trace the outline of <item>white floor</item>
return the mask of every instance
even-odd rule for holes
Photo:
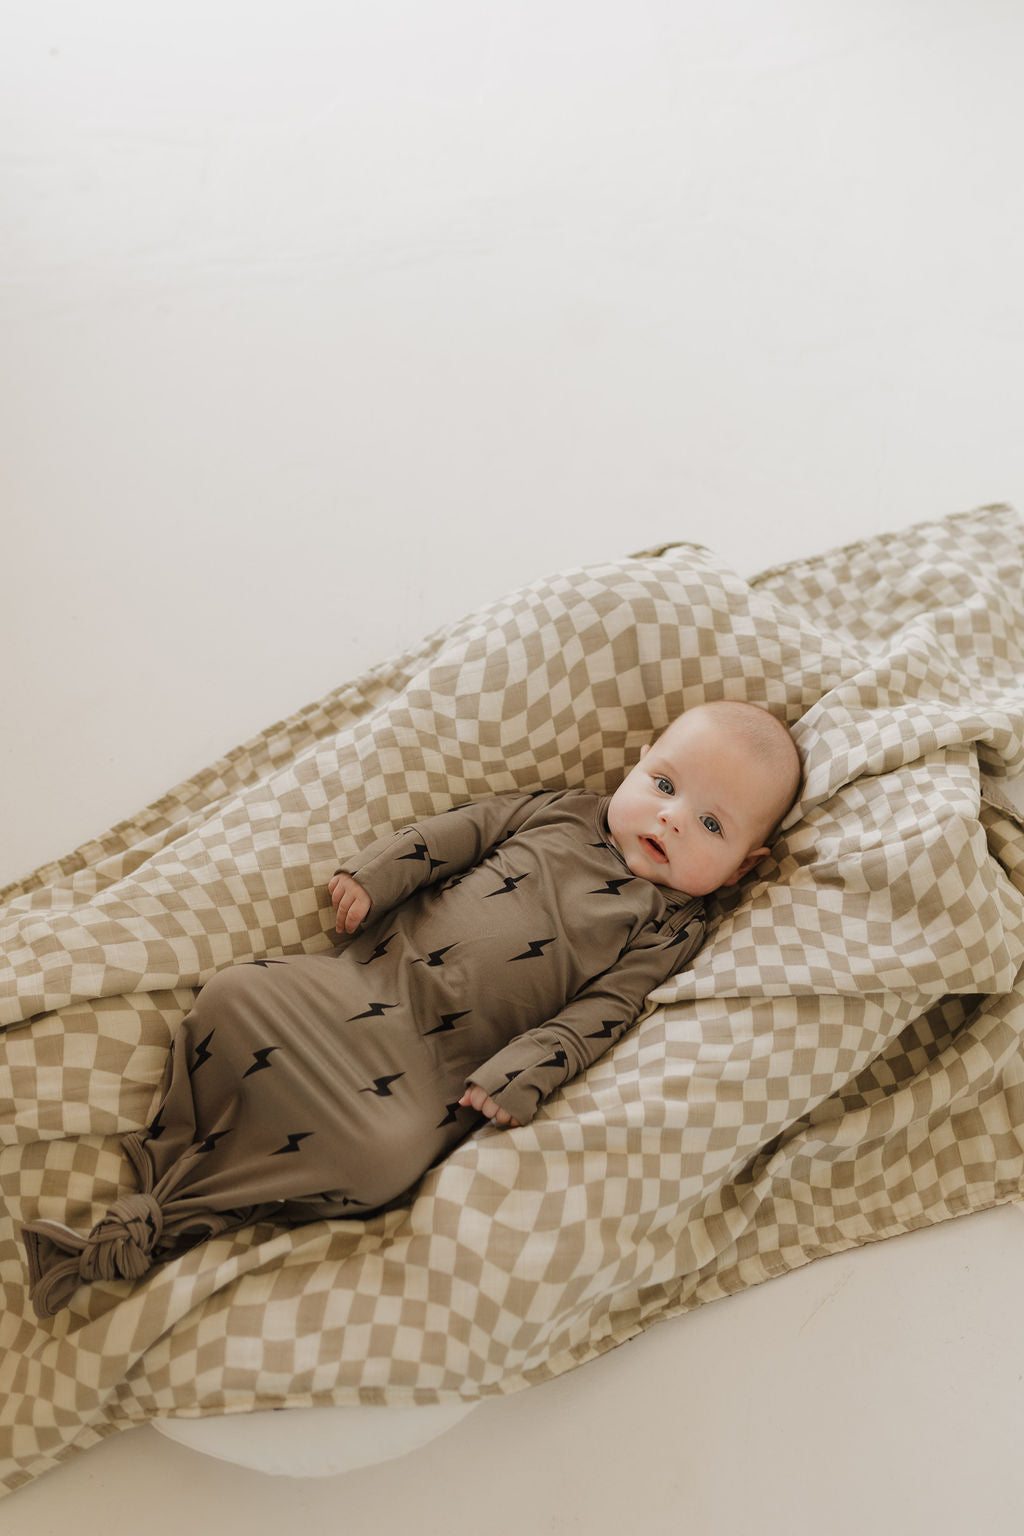
[[[237,0],[15,1],[0,23],[0,378],[4,656],[0,750],[0,881],[69,850],[265,725],[441,624],[537,575],[677,538],[709,543],[741,571],[986,501],[1024,502],[1020,358],[1024,349],[1023,14],[1013,0],[824,1],[518,0],[518,4]],[[1024,1495],[1023,1209],[1006,1208],[836,1258],[669,1324],[544,1389],[482,1406],[435,1444],[400,1461],[325,1481],[269,1479],[183,1450],[144,1428],[111,1441],[4,1501],[3,1536],[245,1531],[384,1532],[688,1532],[692,1536],[1019,1535]]]

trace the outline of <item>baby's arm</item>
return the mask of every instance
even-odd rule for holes
[[[374,920],[406,900],[414,891],[464,872],[507,836],[515,832],[534,811],[557,795],[542,793],[538,795],[497,795],[407,825],[397,832],[386,834],[345,861],[345,871],[336,871],[329,888],[336,907],[334,882],[342,872],[359,887],[368,905],[355,920],[346,904],[344,929],[338,923],[338,931],[352,934],[369,913]]]
[[[609,970],[588,982],[555,1017],[517,1036],[467,1076],[468,1091],[483,1095],[491,1104],[523,1124],[531,1122],[541,1101],[605,1053],[639,1017],[649,993],[690,962],[704,940],[704,921],[696,916],[655,927],[652,923],[634,946],[625,952]]]

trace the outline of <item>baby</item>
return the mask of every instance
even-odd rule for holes
[[[691,960],[703,938],[702,897],[736,882],[769,852],[765,839],[794,799],[801,770],[789,731],[764,710],[741,703],[725,702],[695,707],[667,728],[611,797],[603,817],[600,798],[579,792],[522,799],[501,796],[502,804],[533,813],[522,827],[514,815],[502,834],[505,839],[535,825],[544,800],[545,822],[580,815],[579,838],[597,832],[603,840],[576,854],[570,844],[547,874],[550,885],[545,905],[555,927],[572,940],[581,977],[599,976],[582,991],[573,991],[573,1017],[548,1018],[542,1032],[532,1030],[472,1070],[460,1103],[505,1126],[525,1123],[548,1092],[598,1056],[631,1024],[649,991]],[[351,934],[395,897],[387,890],[376,908],[370,890],[351,873],[338,871],[329,884],[338,933]],[[395,841],[388,839],[363,856],[357,867],[372,886],[377,870],[377,849],[389,863],[396,855]],[[569,1052],[543,1080],[537,1074],[539,1054]],[[524,891],[534,929],[539,906],[536,883]],[[607,873],[609,890],[586,891],[586,886]],[[499,980],[483,953],[485,984]],[[584,902],[585,895],[615,895],[618,901]],[[582,1024],[602,1022],[602,1032],[583,1034]],[[460,814],[479,820],[480,806],[469,806]],[[611,1011],[618,1015],[605,1026],[598,1014]],[[656,893],[636,884],[641,880],[662,889]],[[622,879],[622,862],[636,880]],[[506,934],[501,928],[496,963]]]
[[[767,855],[770,833],[795,799],[800,777],[799,755],[786,727],[758,706],[726,701],[693,707],[662,732],[610,798],[583,789],[495,796],[406,826],[365,848],[328,884],[341,943],[330,952],[263,959],[232,967],[209,980],[175,1034],[159,1107],[146,1132],[123,1140],[140,1185],[85,1237],[46,1220],[26,1227],[35,1305],[42,1316],[58,1310],[84,1278],[136,1278],[153,1263],[216,1233],[267,1217],[288,1223],[367,1214],[399,1197],[485,1117],[498,1126],[525,1125],[545,1098],[601,1055],[637,1020],[648,993],[690,962],[704,938],[703,897],[740,879]]]

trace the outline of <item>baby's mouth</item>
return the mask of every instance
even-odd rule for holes
[[[661,843],[653,837],[643,836],[640,840],[641,844],[648,856],[658,863],[668,863],[668,857]]]

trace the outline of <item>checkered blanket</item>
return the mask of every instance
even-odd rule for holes
[[[145,1418],[346,1402],[420,1403],[513,1392],[593,1358],[653,1323],[831,1252],[1021,1196],[1024,1174],[1024,840],[1019,819],[991,781],[1024,765],[1024,535],[1008,508],[937,521],[743,581],[704,550],[686,545],[559,575],[509,596],[269,730],[97,841],[3,893],[0,976],[0,1471],[9,1490],[73,1451]],[[234,960],[329,947],[332,913],[324,886],[333,869],[376,831],[487,793],[575,785],[610,790],[650,736],[686,706],[723,696],[763,701],[791,721],[807,767],[804,791],[767,863],[715,908],[709,941],[692,966],[656,992],[654,1012],[520,1130],[481,1129],[424,1178],[409,1202],[375,1217],[282,1230],[266,1223],[201,1245],[132,1284],[96,1281],[45,1325],[30,1310],[19,1224],[43,1215],[86,1231],[133,1181],[117,1136],[147,1123],[173,1029],[208,976]]]

